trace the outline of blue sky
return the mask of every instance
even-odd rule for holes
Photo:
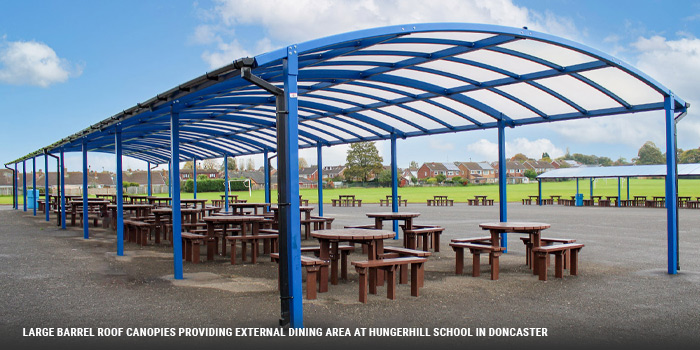
[[[522,26],[575,40],[618,57],[652,76],[692,104],[689,115],[679,124],[678,146],[684,149],[700,147],[700,37],[700,1],[578,1],[560,0],[520,1],[512,0],[490,1],[444,0],[437,7],[425,1],[374,0],[356,1],[321,0],[271,1],[258,0],[212,1],[37,1],[0,1],[0,162],[5,163],[47,145],[171,88],[240,57],[256,55],[289,44],[341,32],[400,23],[455,21],[489,23],[517,27]],[[663,114],[658,113],[523,127],[507,131],[507,154],[522,152],[537,159],[544,150],[554,157],[569,152],[632,159],[644,141],[650,140],[664,148]],[[405,167],[411,161],[495,160],[495,131],[485,131],[399,141],[398,166]],[[114,169],[114,156],[90,154],[91,169]],[[323,152],[326,165],[344,163],[345,147],[335,147]],[[80,155],[69,155],[66,160],[69,170],[80,170]],[[145,169],[145,163],[125,159],[125,167]],[[316,162],[315,150],[301,152],[311,165]],[[381,154],[389,160],[389,144],[378,143]],[[261,157],[253,157],[257,166],[262,165]]]

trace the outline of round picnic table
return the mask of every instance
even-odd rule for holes
[[[490,230],[492,246],[501,248],[500,239],[501,234],[510,232],[517,233],[528,234],[533,249],[541,246],[540,234],[542,230],[549,228],[551,225],[546,223],[532,222],[494,222],[490,223],[483,223],[478,225],[483,229]],[[534,264],[533,274],[538,274],[537,264]],[[533,261],[531,256],[528,261]]]
[[[199,203],[201,206],[201,208],[205,208],[205,205],[208,200],[206,199],[182,199],[180,200],[181,204],[190,205],[188,204],[193,204],[195,208]]]
[[[412,222],[413,218],[420,216],[422,214],[415,212],[376,212],[372,213],[367,213],[366,216],[375,219],[375,229],[383,229],[383,221],[390,220],[400,220],[404,221],[405,225],[405,229],[412,229]]]
[[[334,286],[338,284],[338,262],[340,255],[338,248],[338,242],[345,242],[368,244],[368,260],[375,260],[381,254],[383,254],[383,240],[395,236],[394,232],[385,230],[365,229],[330,229],[326,230],[311,231],[311,236],[319,240],[320,246],[320,250],[319,259],[331,262],[330,270],[331,278],[331,282]],[[322,279],[328,279],[328,266],[322,266],[320,275]],[[320,292],[327,292],[327,283],[320,283],[321,288]]]
[[[211,216],[206,216],[202,219],[207,225],[207,234],[210,242],[217,242],[213,239],[216,237],[215,230],[217,226],[222,226],[223,232],[221,236],[222,240],[221,255],[226,256],[226,244],[225,237],[228,235],[226,229],[228,225],[236,225],[240,227],[240,233],[242,237],[248,234],[247,225],[251,224],[251,234],[256,236],[259,232],[260,224],[266,220],[266,218],[261,216],[245,215],[213,215]],[[207,244],[207,260],[214,260],[214,253],[217,249],[216,244]],[[242,244],[242,255],[244,262],[246,259],[246,245],[244,241]],[[257,247],[253,247],[252,249],[257,249]],[[269,250],[265,247],[266,252]]]

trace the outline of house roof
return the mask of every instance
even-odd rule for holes
[[[301,168],[299,170],[299,174],[300,176],[305,175],[311,175],[317,172],[318,171],[318,167],[316,166],[309,166],[311,167]]]

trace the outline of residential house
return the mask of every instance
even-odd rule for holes
[[[538,174],[544,173],[544,172],[555,169],[553,165],[549,162],[543,161],[536,161],[528,160],[523,164],[527,169],[531,169],[533,170]]]
[[[308,180],[312,181],[316,181],[318,178],[318,167],[316,166],[309,166],[311,167],[307,167],[299,169],[299,177]]]
[[[448,180],[456,176],[461,176],[461,171],[459,167],[453,163],[443,163],[432,162],[428,163],[424,163],[418,170],[417,179],[422,180],[439,175],[444,175]]]
[[[555,160],[551,162],[551,165],[555,168],[553,169],[558,169],[562,167],[569,167],[573,168],[582,166],[582,163],[579,162],[574,160]]]
[[[518,161],[506,161],[506,177],[507,183],[512,184],[528,182],[528,179],[524,176],[524,172],[526,169],[524,165]],[[498,172],[499,162],[495,162],[491,164],[495,171],[496,177],[500,176],[499,175],[499,170]]]
[[[218,170],[208,169],[197,169],[197,176],[205,175],[210,179],[220,178],[219,177],[219,172]],[[181,181],[185,181],[193,178],[194,169],[180,169],[180,177]]]
[[[455,162],[461,171],[461,176],[466,179],[470,183],[495,183],[497,179],[496,170],[487,162]]]
[[[338,166],[324,166],[322,170],[322,176],[325,181],[329,181],[335,178],[343,178],[344,172],[346,168],[343,164]]]

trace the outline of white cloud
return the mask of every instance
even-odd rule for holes
[[[46,44],[34,41],[15,41],[13,42],[4,42],[0,43],[0,82],[16,85],[32,85],[36,86],[47,87],[55,83],[65,82],[71,77],[79,76],[82,72],[82,68],[78,66],[73,66],[65,59],[58,57],[55,51]]]
[[[688,148],[697,148],[700,135],[700,91],[697,87],[700,74],[700,39],[688,36],[687,33],[681,33],[680,39],[670,40],[660,36],[655,36],[648,38],[640,37],[632,46],[640,51],[637,60],[636,67],[660,82],[686,101],[691,103],[687,117],[678,124],[678,131],[679,147]],[[663,140],[664,135],[663,126],[653,125],[649,128],[655,128],[654,132],[660,136],[659,141]]]
[[[269,48],[277,48],[287,44],[295,43],[350,31],[399,24],[439,22],[468,22],[494,24],[515,27],[527,26],[531,29],[550,33],[572,39],[582,36],[571,19],[557,16],[550,12],[540,13],[513,4],[511,0],[442,0],[438,6],[428,1],[416,0],[364,0],[360,1],[340,0],[301,0],[291,1],[269,0],[216,0],[216,5],[210,10],[202,10],[208,14],[200,18],[215,24],[198,26],[192,36],[201,43],[212,42],[217,36],[231,37],[224,46],[219,42],[215,51],[208,50],[202,57],[209,63],[220,62],[215,56],[224,56],[229,61],[248,55],[248,51],[244,50],[232,35],[224,35],[220,32],[242,25],[261,26]],[[256,47],[254,54],[265,52]],[[232,58],[231,54],[239,55]]]
[[[563,156],[565,152],[553,144],[551,140],[542,138],[532,141],[525,138],[518,138],[506,143],[506,157],[509,158],[518,153],[524,154],[530,158],[536,159],[540,159],[543,153],[548,153],[553,158]],[[494,160],[498,159],[498,144],[481,138],[480,140],[467,146],[468,153],[473,161],[484,160]]]

